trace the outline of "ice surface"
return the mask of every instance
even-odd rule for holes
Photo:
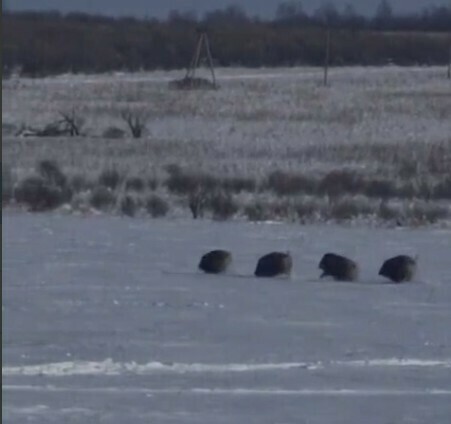
[[[92,423],[248,423],[449,423],[451,415],[451,231],[436,229],[381,229],[341,227],[332,225],[310,226],[181,220],[146,220],[99,216],[87,218],[52,214],[35,215],[3,212],[2,265],[3,419],[5,423]],[[318,261],[329,250],[354,258],[361,266],[360,282],[350,283],[319,279]],[[376,273],[385,258],[400,253],[419,255],[419,273],[414,282],[398,285],[389,283]],[[259,255],[275,250],[290,250],[294,260],[294,273],[291,278],[257,279],[252,276]],[[234,258],[232,269],[223,276],[202,275],[196,268],[201,255],[212,248],[230,249]]]

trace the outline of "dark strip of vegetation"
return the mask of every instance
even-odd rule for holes
[[[222,179],[206,174],[189,174],[174,164],[165,168],[169,175],[163,185],[173,201],[181,203],[190,211],[193,218],[210,217],[217,220],[226,220],[242,214],[250,221],[283,220],[305,222],[314,222],[327,220],[346,221],[363,217],[375,217],[380,220],[401,223],[433,223],[450,217],[451,179],[449,172],[429,183],[421,178],[417,182],[403,179],[398,182],[365,176],[351,170],[334,170],[322,176],[316,177],[278,171],[272,173],[260,184],[249,178]],[[159,185],[156,179],[146,189],[145,180],[138,177],[127,177],[115,168],[108,168],[101,172],[96,182],[90,181],[79,175],[68,178],[55,161],[43,160],[37,164],[35,172],[14,185],[8,168],[2,169],[2,205],[13,202],[23,205],[33,212],[52,210],[66,204],[71,204],[75,209],[88,207],[107,212],[117,212],[132,217],[139,213],[146,213],[154,218],[166,216],[170,209],[170,203],[152,191]],[[244,191],[252,196],[237,197]],[[267,196],[271,191],[275,196]]]
[[[63,15],[57,12],[42,13],[2,11],[2,49],[3,77],[14,69],[20,69],[23,75],[36,76],[69,72],[95,73],[116,70],[132,71],[165,68],[183,68],[190,62],[199,29],[208,31],[214,59],[217,65],[224,66],[239,65],[253,67],[268,66],[323,65],[326,26],[333,31],[330,65],[377,65],[389,62],[402,65],[420,64],[445,64],[448,57],[451,7],[447,6],[428,8],[417,14],[395,15],[387,1],[382,0],[373,17],[360,16],[350,5],[342,11],[336,9],[332,3],[327,3],[310,15],[304,12],[297,1],[281,3],[273,20],[267,21],[249,17],[238,5],[207,13],[200,21],[194,14],[171,12],[166,20],[103,17],[77,13]],[[138,132],[141,126],[129,120]]]

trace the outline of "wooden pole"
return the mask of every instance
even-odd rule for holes
[[[212,76],[214,86],[216,87],[216,82],[213,64],[212,58],[210,50],[208,38],[206,34],[205,35],[205,43],[209,65]]]
[[[197,45],[188,70],[186,77],[189,78],[194,78],[196,69],[198,65],[199,58],[201,50],[203,33],[200,37],[199,37]]]
[[[451,79],[451,42],[450,40],[450,44],[448,52],[448,61],[447,74],[447,78],[450,79]]]
[[[330,27],[327,28],[326,37],[325,55],[324,66],[324,78],[323,82],[324,86],[328,86],[328,72],[330,57],[330,50],[331,32]]]

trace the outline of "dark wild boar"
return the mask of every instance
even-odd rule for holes
[[[379,271],[379,275],[383,276],[393,281],[398,283],[406,281],[411,281],[415,275],[417,263],[416,259],[406,255],[400,255],[391,258],[385,261]]]
[[[319,267],[323,272],[320,277],[330,276],[340,281],[353,281],[357,280],[358,276],[358,267],[357,263],[350,259],[343,256],[332,253],[326,253],[321,260],[319,264]]]
[[[255,276],[260,277],[273,277],[279,275],[290,275],[292,268],[292,259],[290,253],[276,252],[272,252],[260,258],[257,264],[255,271]]]
[[[213,273],[215,274],[225,272],[230,263],[231,263],[232,257],[230,252],[223,250],[213,250],[203,255],[200,261],[199,265],[199,269],[207,273]]]

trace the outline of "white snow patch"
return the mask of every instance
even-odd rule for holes
[[[7,367],[2,367],[2,376],[15,376],[19,375],[30,376],[41,375],[52,376],[89,375],[118,375],[127,373],[141,375],[156,372],[191,373],[201,373],[242,372],[265,371],[284,370],[296,368],[306,368],[311,369],[317,366],[314,364],[308,364],[303,362],[283,363],[251,363],[247,364],[243,363],[218,364],[186,363],[174,363],[150,362],[146,364],[138,364],[135,362],[115,362],[110,358],[100,362],[90,361],[71,361],[45,364]]]
[[[332,364],[341,366],[356,367],[438,367],[451,368],[451,358],[442,360],[419,359],[407,358],[389,358],[385,359],[368,359],[360,360],[342,361],[332,362]]]
[[[306,388],[302,389],[287,389],[267,387],[255,388],[243,388],[239,387],[233,388],[184,388],[180,387],[164,388],[124,387],[65,387],[48,385],[44,386],[30,385],[3,385],[3,390],[28,392],[26,391],[39,392],[65,392],[115,394],[137,394],[156,395],[160,394],[165,395],[219,395],[240,396],[244,395],[251,396],[355,396],[451,396],[451,390],[431,388],[425,389],[408,389],[374,388],[350,389],[343,388],[339,389],[325,388],[319,389],[315,388],[310,389]]]
[[[144,375],[157,372],[184,373],[213,373],[270,371],[287,370],[299,368],[310,370],[322,369],[330,367],[352,367],[356,368],[379,367],[432,367],[451,368],[451,358],[440,360],[429,359],[399,358],[373,359],[322,362],[250,363],[209,364],[205,363],[164,363],[156,361],[143,364],[139,364],[135,362],[115,362],[109,358],[103,361],[72,361],[35,365],[30,365],[7,367],[2,367],[2,376],[36,376],[40,375],[56,377],[78,375],[118,375],[125,374]]]

